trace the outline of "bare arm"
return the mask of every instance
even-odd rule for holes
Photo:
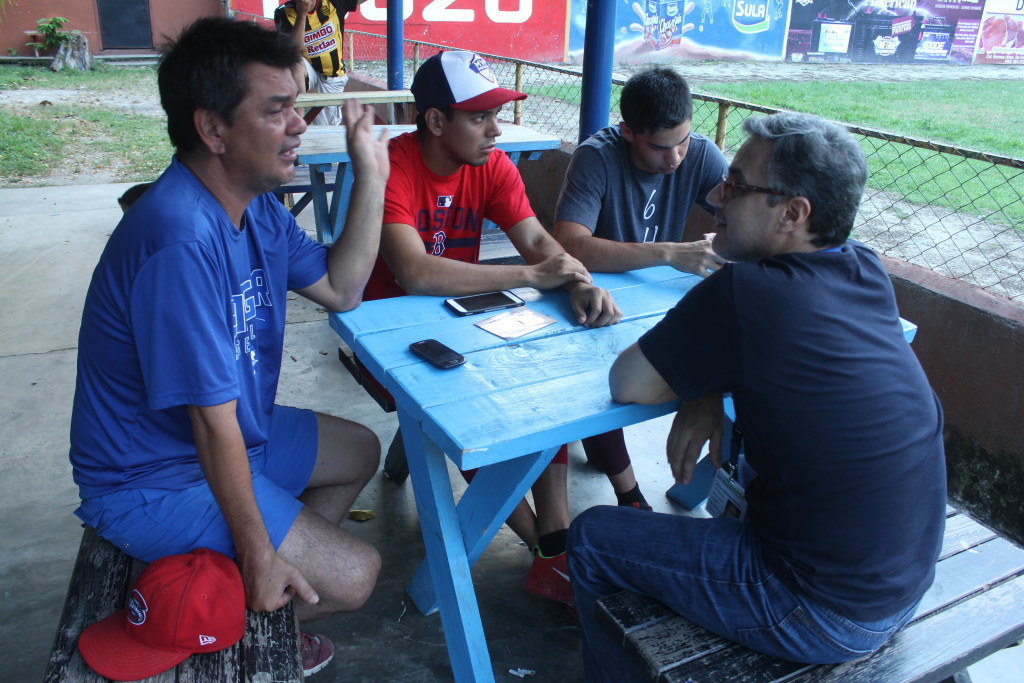
[[[666,446],[668,461],[677,483],[689,483],[695,466],[705,442],[710,439],[710,456],[714,465],[719,467],[721,460],[721,442],[724,420],[722,394],[714,394],[681,404],[672,425]],[[677,398],[677,396],[643,354],[638,344],[634,343],[619,355],[611,369],[609,380],[612,397],[616,402],[627,403],[656,404]]]
[[[680,405],[669,434],[666,445],[667,458],[677,483],[690,484],[695,465],[698,460],[704,444],[710,440],[709,453],[712,464],[716,467],[721,466],[721,443],[724,427],[724,411],[721,394],[713,394]]]
[[[500,265],[472,264],[427,254],[415,227],[405,224],[389,224],[384,226],[381,239],[381,252],[403,289],[412,294],[427,295],[461,295],[526,286],[548,289],[556,287],[570,281],[589,281],[589,273],[574,259],[564,254],[556,243],[550,253],[531,236],[532,228],[523,226],[530,221],[536,222],[535,217],[521,222],[508,231],[508,235],[529,265]],[[536,230],[546,233],[537,221]]]
[[[678,398],[655,368],[646,358],[637,343],[634,343],[618,356],[610,371],[609,380],[613,400],[623,403],[657,404]]]
[[[699,241],[678,243],[672,242],[644,243],[620,242],[597,237],[584,225],[569,221],[557,221],[554,226],[554,236],[565,250],[577,258],[589,269],[596,272],[621,272],[654,266],[667,265],[681,271],[705,277],[724,263],[723,259],[712,251],[710,237]],[[696,207],[690,216],[701,213],[711,217],[702,208]]]
[[[304,48],[303,38],[307,23],[306,18],[307,14],[313,11],[316,5],[316,0],[295,0],[295,6],[296,20],[293,26],[293,35],[300,49]]]
[[[315,0],[296,0],[295,5],[296,19],[292,29],[292,36],[300,51],[304,50],[304,38],[307,23],[306,20],[307,13],[313,11],[315,4]],[[306,69],[304,64],[300,62],[292,67],[292,73],[300,94],[307,92],[306,81]]]
[[[622,319],[622,313],[607,290],[594,286],[590,275],[579,261],[566,252],[562,245],[549,234],[534,216],[512,227],[507,233],[509,238],[526,261],[543,269],[560,270],[568,265],[574,269],[581,268],[587,279],[574,278],[560,285],[570,293],[570,302],[579,323],[591,327],[599,327],[617,323]]]
[[[313,605],[320,599],[299,570],[283,561],[277,554],[271,543],[253,492],[248,456],[236,415],[236,400],[214,406],[188,406],[199,461],[207,481],[220,507],[231,533],[244,583],[247,607],[254,611],[273,611],[288,603],[295,593]]]
[[[348,311],[358,306],[376,258],[380,241],[384,191],[390,170],[387,148],[387,132],[375,137],[371,128],[374,118],[373,107],[360,105],[357,99],[344,102],[342,111],[354,173],[354,180],[345,222],[345,229],[328,253],[328,273],[311,286],[297,292],[333,311]]]

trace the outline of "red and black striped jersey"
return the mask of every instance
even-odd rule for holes
[[[344,75],[342,44],[345,15],[356,8],[358,0],[321,0],[317,5],[315,11],[306,15],[306,29],[303,38],[303,53],[317,73],[328,77]],[[294,1],[290,1],[278,7],[274,16],[276,26],[278,30],[290,32],[296,21],[296,13]]]

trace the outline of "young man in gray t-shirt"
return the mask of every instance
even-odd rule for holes
[[[577,148],[569,165],[556,208],[554,234],[565,250],[594,272],[621,272],[664,264],[703,277],[722,266],[723,260],[713,252],[705,235],[713,230],[713,209],[704,199],[728,172],[728,161],[709,138],[691,131],[692,101],[687,82],[670,67],[654,67],[632,76],[622,90],[620,104],[622,123],[599,130]],[[612,482],[620,505],[650,509],[638,487],[620,429],[583,441],[588,459],[602,469]]]

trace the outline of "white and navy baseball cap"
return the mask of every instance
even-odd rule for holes
[[[432,56],[421,65],[415,74],[411,88],[417,110],[423,112],[430,108],[443,109],[447,107],[470,111],[482,111],[499,107],[511,101],[527,99],[526,93],[499,87],[495,76],[489,64],[477,54],[464,51],[445,51]]]

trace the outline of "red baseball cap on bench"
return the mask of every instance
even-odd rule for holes
[[[127,606],[87,628],[80,637],[78,647],[85,662],[100,675],[116,681],[132,681],[156,675],[178,665],[193,653],[214,652],[228,647],[241,640],[246,624],[244,589],[239,570],[233,561],[218,552],[202,548],[186,554],[169,556],[154,561],[141,572],[130,593]]]

